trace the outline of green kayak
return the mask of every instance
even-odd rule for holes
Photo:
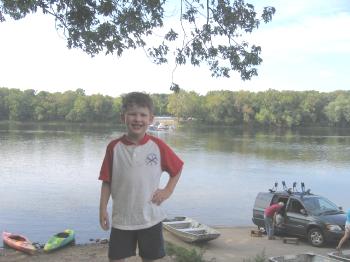
[[[62,232],[58,233],[51,237],[45,245],[44,247],[44,251],[47,252],[53,251],[65,246],[75,241],[75,234],[74,230],[68,229],[67,229]]]

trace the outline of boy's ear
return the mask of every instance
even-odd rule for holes
[[[120,114],[120,118],[123,124],[124,122],[125,124],[125,114],[123,113]]]
[[[154,119],[154,115],[152,113],[150,116],[150,122],[152,123]]]

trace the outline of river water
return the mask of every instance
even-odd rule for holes
[[[239,226],[252,225],[251,218],[253,205],[256,194],[260,191],[266,191],[277,181],[281,189],[281,181],[285,181],[288,187],[297,182],[299,191],[301,181],[314,193],[323,195],[345,209],[350,208],[350,130],[310,129],[283,132],[279,131],[248,130],[228,128],[181,128],[169,133],[152,133],[167,142],[185,162],[183,174],[173,195],[163,206],[169,216],[189,216],[209,225]],[[18,124],[0,123],[0,231],[7,231],[25,234],[33,241],[43,243],[53,234],[67,228],[76,229],[77,243],[87,243],[91,239],[108,237],[108,233],[100,230],[98,214],[100,183],[97,178],[106,147],[109,141],[123,134],[123,127],[33,124]],[[164,173],[161,184],[165,184],[168,176]]]

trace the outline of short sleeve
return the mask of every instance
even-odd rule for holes
[[[113,150],[115,143],[115,141],[112,141],[107,147],[105,155],[100,171],[99,180],[101,180],[105,182],[111,182],[112,173],[113,161]]]
[[[174,152],[170,147],[161,140],[157,139],[155,141],[159,147],[161,155],[161,166],[162,170],[167,172],[170,176],[174,176],[178,174],[179,174],[182,169],[184,163]]]

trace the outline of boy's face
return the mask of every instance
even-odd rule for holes
[[[150,110],[146,107],[136,105],[132,105],[128,107],[126,111],[123,115],[123,120],[126,125],[128,132],[128,136],[133,139],[135,140],[139,140],[143,138],[147,130],[149,125],[153,122],[153,116],[150,112]]]

